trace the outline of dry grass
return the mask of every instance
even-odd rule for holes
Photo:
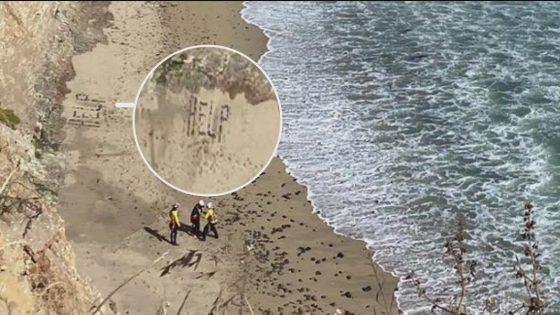
[[[131,281],[146,271],[152,268],[168,254],[168,252],[165,252],[157,258],[148,266],[140,270],[136,273],[123,282],[109,294],[96,306],[92,306],[93,310],[91,314],[93,315],[99,312],[105,303],[107,303],[115,293],[116,293],[123,287]]]
[[[468,284],[475,279],[476,268],[478,264],[475,260],[465,260],[466,251],[463,243],[468,235],[461,223],[456,235],[445,244],[447,256],[453,258],[453,265],[457,278],[458,294],[446,297],[441,296],[437,297],[428,296],[426,289],[421,285],[421,281],[411,272],[405,279],[411,281],[416,288],[418,295],[430,304],[432,313],[450,315],[470,315],[474,313],[468,310],[465,304],[465,299]],[[524,226],[521,235],[526,242],[523,253],[525,258],[523,260],[516,256],[515,277],[522,280],[527,294],[525,301],[515,309],[506,311],[506,315],[524,314],[529,315],[545,315],[545,304],[539,287],[541,266],[538,259],[540,255],[535,239],[535,232],[536,222],[534,216],[535,210],[531,204],[526,204],[524,211]],[[484,302],[484,309],[475,313],[498,314],[497,308],[499,301],[492,297],[487,297]],[[529,265],[527,270],[522,266]]]

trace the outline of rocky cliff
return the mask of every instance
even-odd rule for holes
[[[100,295],[79,276],[74,266],[74,254],[65,236],[64,223],[53,206],[57,196],[57,190],[64,167],[63,159],[57,150],[64,136],[62,131],[64,122],[60,115],[62,99],[67,91],[64,83],[73,76],[71,56],[90,50],[96,43],[104,41],[103,27],[107,26],[111,19],[106,3],[17,2],[0,4],[0,108],[3,117],[0,121],[0,314],[89,314],[93,306],[101,300]],[[113,314],[108,306],[101,310],[105,314]]]
[[[65,236],[64,223],[54,208],[50,206],[52,195],[36,185],[37,181],[43,181],[50,175],[41,162],[34,154],[35,148],[32,142],[32,137],[26,136],[19,131],[0,125],[0,269],[0,314],[87,314],[90,307],[99,301],[99,294],[80,278],[74,266],[74,257],[73,252]],[[103,314],[109,314],[107,309]]]

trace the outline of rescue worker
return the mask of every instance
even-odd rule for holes
[[[215,238],[218,238],[218,234],[217,230],[215,226],[217,222],[217,216],[214,208],[212,202],[208,202],[206,212],[204,213],[204,217],[207,222],[207,223],[203,230],[202,236],[202,240],[205,240],[209,230],[211,228],[215,236]]]
[[[178,203],[174,203],[176,204],[173,204],[171,209],[169,212],[170,220],[169,224],[170,232],[170,243],[173,245],[178,245],[176,240],[177,238],[178,229],[179,229],[181,225],[180,223],[178,209],[180,205]]]

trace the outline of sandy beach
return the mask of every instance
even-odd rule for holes
[[[167,59],[157,68],[143,86],[136,103],[134,126],[138,144],[144,157],[151,167],[162,179],[186,193],[204,195],[222,195],[237,190],[254,179],[265,168],[275,152],[280,136],[280,110],[272,84],[252,60],[226,48],[211,46],[192,48]]]
[[[240,2],[216,3],[113,2],[109,7],[113,24],[106,29],[107,43],[98,44],[92,51],[73,57],[72,62],[76,76],[66,85],[70,91],[63,102],[66,134],[62,149],[67,158],[67,171],[59,195],[58,209],[65,222],[66,232],[76,254],[77,269],[106,297],[119,287],[109,302],[122,314],[154,314],[163,306],[171,314],[398,314],[394,296],[397,280],[374,264],[363,242],[337,235],[313,213],[305,189],[290,176],[280,158],[275,158],[262,176],[240,191],[223,197],[206,199],[213,202],[220,217],[220,239],[209,238],[203,243],[185,231],[179,235],[177,248],[168,244],[167,211],[172,201],[181,203],[181,220],[187,222],[191,207],[200,199],[174,191],[154,177],[141,159],[134,144],[132,129],[132,109],[115,108],[115,102],[132,102],[141,82],[153,66],[168,54],[191,45],[218,44],[237,49],[255,60],[265,52],[267,39],[259,29],[244,22],[239,13],[243,6]],[[165,254],[164,258],[152,266],[153,261]],[[130,280],[139,270],[144,272]]]

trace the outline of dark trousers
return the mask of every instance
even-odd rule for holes
[[[215,226],[215,224],[213,224],[209,222],[209,224],[208,222],[204,228],[203,233],[203,237],[201,238],[205,239],[208,234],[209,229],[211,229],[213,232],[216,238],[218,238],[218,234],[217,230]]]
[[[178,227],[176,224],[170,224],[170,228],[171,232],[170,235],[170,240],[171,244],[177,244],[176,239],[177,239]]]
[[[199,236],[200,232],[200,220],[195,220],[197,221],[192,222],[192,232],[195,234],[193,235]]]

